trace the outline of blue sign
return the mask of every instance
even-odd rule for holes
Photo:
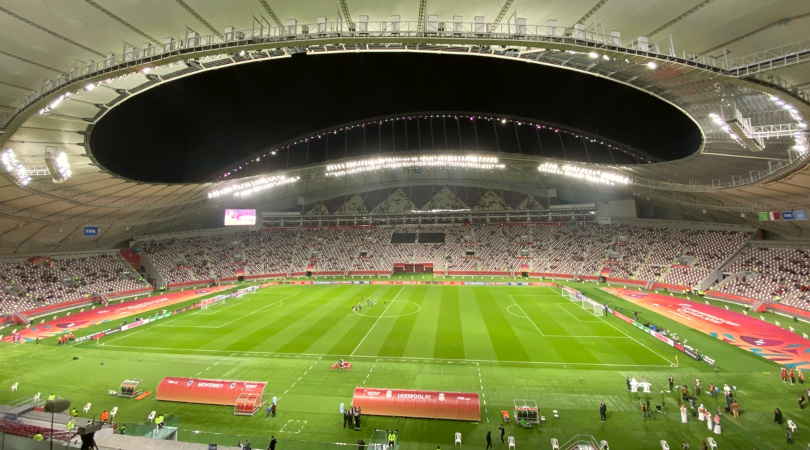
[[[782,214],[782,219],[785,220],[794,220],[794,215],[793,211],[783,211]]]
[[[797,210],[795,211],[794,212],[794,219],[797,220],[807,220],[807,215],[806,210]]]
[[[95,237],[99,235],[99,227],[97,226],[85,226],[84,229],[84,236],[87,237]]]

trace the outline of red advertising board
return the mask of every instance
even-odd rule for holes
[[[257,394],[261,396],[267,382],[257,382],[173,377],[165,377],[157,387],[156,396],[157,400],[220,405],[234,406],[240,394]]]
[[[412,390],[366,388],[359,387],[355,389],[352,406],[361,408],[363,414],[370,415],[458,420],[473,421],[480,421],[480,413],[479,394],[475,393],[447,392]]]

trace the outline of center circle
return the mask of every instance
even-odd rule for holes
[[[388,305],[387,307],[383,306],[383,303],[378,301],[378,304],[369,308],[364,306],[363,311],[368,310],[372,313],[369,314],[355,310],[353,312],[358,315],[369,317],[380,317],[384,319],[389,318],[399,318],[417,313],[421,310],[421,306],[414,302],[402,300],[399,300]]]

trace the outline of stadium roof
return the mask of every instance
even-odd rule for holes
[[[615,80],[656,95],[683,110],[702,128],[704,144],[696,155],[674,162],[610,168],[635,180],[621,191],[539,175],[536,168],[543,160],[524,161],[509,155],[508,169],[492,175],[450,169],[433,180],[380,174],[376,183],[442,183],[445,178],[466,181],[552,186],[568,183],[580,189],[610,189],[612,195],[634,195],[700,216],[704,210],[716,220],[752,221],[757,211],[803,209],[810,203],[810,176],[805,151],[795,149],[806,136],[810,104],[802,89],[810,87],[810,3],[799,0],[756,0],[732,2],[714,0],[652,1],[619,0],[479,1],[360,0],[283,2],[271,0],[182,0],[117,2],[106,0],[26,1],[0,0],[0,111],[4,112],[0,144],[11,149],[27,175],[4,172],[0,182],[0,251],[30,251],[116,245],[128,237],[198,226],[221,214],[222,200],[208,200],[207,195],[218,183],[152,184],[126,180],[97,165],[86,147],[93,125],[111,108],[152,87],[207,70],[306,53],[409,51],[482,55],[557,66]],[[346,186],[321,178],[322,166],[305,167],[302,182],[252,197],[242,203],[281,209],[291,199],[327,191],[342,196]],[[72,175],[61,184],[53,183],[54,161],[45,162],[45,153],[55,154],[66,152]],[[810,222],[766,223],[768,229],[798,236]],[[372,190],[375,181],[366,174],[342,183]],[[91,239],[82,237],[83,225],[102,225],[101,236]],[[475,25],[475,16],[484,16],[484,25]],[[287,29],[288,19],[297,19],[297,25]],[[402,16],[395,29],[392,14]]]

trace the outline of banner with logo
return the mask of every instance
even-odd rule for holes
[[[478,422],[481,418],[480,414],[479,393],[448,392],[432,391],[364,388],[359,387],[354,390],[353,405],[361,408],[362,414],[388,416],[473,421]]]
[[[794,215],[793,211],[782,211],[781,214],[782,219],[785,220],[794,220]]]
[[[766,212],[758,212],[758,217],[759,221],[767,221],[769,220],[768,213]]]
[[[234,406],[238,397],[242,394],[255,394],[262,395],[267,382],[259,382],[204,379],[176,377],[165,377],[159,384],[156,391],[156,400],[167,401]]]
[[[794,213],[794,220],[807,220],[807,215],[806,210],[795,210]]]

